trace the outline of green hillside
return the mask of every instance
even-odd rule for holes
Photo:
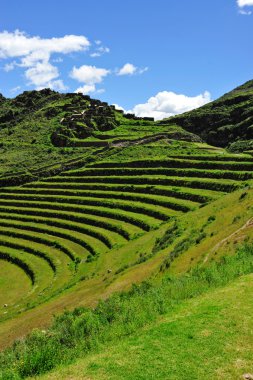
[[[176,124],[191,132],[201,136],[204,140],[210,144],[217,145],[223,147],[229,147],[231,152],[239,152],[247,150],[253,150],[253,146],[252,142],[253,136],[253,81],[249,81],[243,85],[226,94],[217,100],[206,105],[200,108],[172,118],[161,121],[161,124],[168,124],[166,123]]]
[[[219,263],[213,263],[205,268],[196,268],[181,277],[164,276],[163,283],[153,285],[147,282],[135,287],[129,292],[116,295],[104,302],[100,302],[96,308],[92,310],[81,308],[77,309],[72,313],[67,311],[56,319],[49,331],[36,331],[25,340],[17,343],[13,348],[0,357],[3,378],[11,378],[18,379],[45,372],[57,366],[62,365],[55,374],[51,373],[45,378],[52,379],[72,378],[79,379],[118,379],[139,379],[165,378],[178,379],[184,376],[194,379],[201,379],[205,374],[214,379],[237,378],[251,369],[252,363],[252,326],[251,309],[253,260],[252,247],[243,246],[234,257],[225,258]],[[67,369],[65,365],[75,361],[78,357],[78,362]],[[85,354],[86,358],[80,360]]]
[[[155,322],[160,315],[172,311],[159,312],[164,302],[171,306],[171,288],[181,306],[165,318],[179,319],[190,301],[202,308],[202,299],[185,300],[205,292],[211,303],[217,288],[228,284],[242,275],[252,273],[253,207],[253,159],[250,146],[252,139],[249,122],[250,106],[253,96],[252,82],[248,82],[215,102],[190,113],[159,122],[124,113],[105,103],[80,94],[62,94],[49,90],[25,92],[13,99],[0,98],[0,267],[2,274],[0,278],[0,349],[11,348],[0,355],[0,379],[17,379],[47,372],[63,362],[68,363],[103,344],[110,344],[111,338],[100,336],[100,323],[113,321],[115,311],[120,321],[127,316],[125,330],[118,324],[114,335],[121,339],[126,335],[135,333],[149,323],[147,315],[152,316],[152,322],[159,332],[160,321]],[[101,367],[101,371],[87,372],[87,378],[98,378],[108,372],[108,378],[124,378],[119,369],[112,367],[112,374]],[[77,337],[82,329],[87,332],[88,346],[82,346]],[[143,314],[134,324],[130,310],[143,309]],[[177,378],[183,376],[179,369],[184,358],[176,353]],[[137,362],[133,369],[126,378],[138,378],[140,369]],[[180,299],[182,287],[189,291],[188,285],[195,291]],[[199,326],[205,319],[205,312],[200,311]],[[133,284],[143,284],[127,293]],[[143,344],[149,339],[142,330]],[[99,309],[99,320],[91,313]],[[155,297],[160,291],[165,301]],[[150,301],[150,308],[146,314],[145,305]],[[202,290],[202,275],[207,279]],[[173,376],[164,369],[163,376]],[[193,361],[189,370],[196,371]],[[154,378],[148,372],[143,378]],[[210,377],[214,371],[210,363]],[[123,291],[119,297],[112,294]],[[54,315],[59,316],[52,325]],[[215,343],[209,350],[215,350]],[[152,355],[152,348],[146,355]]]
[[[62,366],[57,370],[39,378],[45,380],[80,379],[85,380],[92,379],[105,379],[109,380],[124,379],[134,380],[145,379],[202,379],[206,377],[214,380],[227,379],[235,380],[252,373],[252,305],[249,301],[253,296],[252,282],[253,276],[249,275],[241,278],[225,287],[208,293],[204,295],[174,306],[173,311],[165,314],[147,327],[139,330],[130,337],[124,338],[118,343],[108,344],[106,348],[101,347],[83,359],[79,359],[74,365]],[[235,302],[235,294],[238,295]]]

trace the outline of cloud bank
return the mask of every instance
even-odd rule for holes
[[[75,92],[81,92],[85,94],[91,93],[96,91],[96,89],[95,85],[102,82],[105,77],[110,73],[110,70],[108,70],[104,68],[99,68],[95,66],[86,65],[82,65],[82,66],[78,68],[76,67],[73,68],[70,74],[71,78],[76,80],[84,85],[78,88],[77,88]],[[100,91],[102,90],[97,90]]]
[[[141,117],[148,116],[154,117],[157,120],[183,113],[202,106],[206,104],[211,101],[211,97],[210,92],[206,91],[202,94],[198,95],[194,97],[189,97],[185,95],[179,94],[173,92],[163,91],[158,93],[154,97],[149,98],[147,102],[143,104],[139,104],[133,107],[133,109],[128,112],[132,112]]]
[[[239,8],[239,13],[242,15],[246,15],[248,16],[252,14],[252,11],[248,10],[245,9],[245,7],[249,6],[253,6],[253,0],[237,0],[237,4],[240,9]]]
[[[253,0],[237,0],[237,3],[239,7],[252,6],[253,6]]]
[[[14,32],[4,31],[0,33],[0,60],[4,60],[5,63],[2,68],[5,72],[10,72],[18,68],[24,68],[24,77],[26,80],[26,84],[38,90],[48,87],[55,90],[62,91],[66,90],[67,88],[60,76],[59,64],[63,62],[63,56],[79,52],[83,52],[89,50],[89,57],[94,58],[99,57],[110,52],[109,48],[103,45],[101,40],[95,40],[93,44],[83,35],[67,35],[60,37],[43,38],[39,36],[31,36],[20,30],[15,30]],[[102,82],[108,74],[119,76],[129,76],[143,73],[149,69],[146,67],[140,68],[131,63],[126,63],[119,69],[112,69],[100,68],[93,65],[84,64],[79,67],[74,66],[70,72],[69,77],[82,84],[74,92],[81,92],[85,94],[92,93],[100,93],[105,92],[103,88],[97,89],[96,85]]]
[[[69,35],[58,38],[42,38],[38,36],[32,37],[21,31],[17,30],[12,32],[5,31],[0,33],[0,59],[19,59],[7,63],[4,67],[6,72],[13,70],[17,66],[25,68],[25,76],[29,84],[34,85],[38,89],[46,87],[49,87],[61,90],[65,89],[63,82],[59,77],[59,72],[57,67],[53,65],[50,61],[52,54],[69,54],[75,52],[85,51],[89,48],[90,44],[89,40],[85,36]]]

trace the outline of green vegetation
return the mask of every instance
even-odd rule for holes
[[[211,144],[229,148],[233,152],[240,152],[252,150],[253,128],[253,81],[250,81],[226,94],[219,99],[200,108],[172,118],[161,121],[161,124],[177,124],[188,131],[201,136],[203,140]]]
[[[133,161],[128,160],[119,162],[101,160],[78,169],[65,171],[58,175],[17,187],[3,187],[0,193],[0,235],[2,239],[9,238],[8,247],[18,248],[18,241],[22,239],[23,249],[47,261],[55,273],[54,283],[46,288],[40,298],[22,305],[26,309],[43,302],[54,296],[56,289],[60,292],[65,290],[67,283],[70,288],[78,281],[90,278],[91,273],[97,273],[97,262],[104,267],[103,260],[108,249],[116,249],[127,245],[130,241],[138,239],[147,232],[156,230],[166,222],[170,222],[181,217],[184,213],[193,212],[227,193],[246,186],[245,179],[252,180],[252,161],[248,156],[245,161],[237,160],[236,156],[229,156],[229,161],[207,154],[203,156],[188,156],[184,158],[172,157],[164,159],[152,159]],[[165,248],[173,245],[175,238],[181,238],[183,230],[176,221],[169,228],[164,237],[158,239],[149,252],[142,252],[132,263],[128,260],[115,268],[115,273],[120,274],[133,266],[146,262]],[[174,260],[193,245],[197,245],[208,236],[204,228],[191,230],[187,227],[188,234],[176,243],[168,258],[162,262],[160,270],[168,269]],[[19,309],[14,305],[8,309],[8,315],[3,315],[4,319],[14,315]],[[51,248],[56,252],[52,256]],[[54,261],[58,257],[58,264]]]
[[[185,378],[199,380],[206,378],[217,380],[231,379],[236,380],[245,378],[247,374],[252,374],[252,305],[251,301],[253,288],[252,275],[242,277],[223,288],[215,289],[195,298],[187,300],[174,306],[171,312],[162,315],[158,320],[117,342],[113,342],[101,347],[94,352],[84,356],[68,366],[63,365],[46,375],[37,377],[35,379],[52,380],[86,379],[101,380],[113,380],[122,379],[126,380],[167,379],[179,380]]]
[[[232,144],[243,146],[245,140],[250,142],[247,129],[240,121],[250,107],[252,86],[248,85],[201,109],[191,112],[207,117],[205,128],[197,129],[191,118],[192,113],[161,122],[155,122],[149,118],[140,118],[118,111],[112,106],[79,94],[59,94],[50,90],[26,92],[13,99],[1,98],[0,119],[0,268],[5,272],[0,281],[2,307],[0,311],[0,349],[12,346],[1,355],[2,379],[17,379],[45,372],[63,363],[69,363],[76,358],[137,331],[163,314],[173,313],[190,298],[227,284],[239,276],[252,272],[253,210],[253,158],[247,146],[239,150],[248,152],[237,154]],[[216,107],[221,107],[226,115],[235,116],[238,103],[241,107],[236,119],[243,129],[234,128],[234,134],[223,134],[229,138],[226,143],[217,135],[207,133],[209,119],[214,129],[224,121]],[[187,118],[187,125],[176,124],[180,118]],[[217,145],[225,146],[230,143],[230,153]],[[209,115],[209,111],[218,115],[217,122]],[[51,327],[51,317],[57,315]],[[242,244],[244,248],[235,253]]]
[[[205,268],[196,267],[186,275],[176,278],[170,276],[164,277],[162,283],[154,285],[146,282],[138,286],[134,286],[128,293],[121,293],[113,296],[106,301],[101,301],[94,310],[80,308],[70,312],[66,312],[55,320],[51,328],[46,331],[35,331],[23,341],[19,342],[12,348],[3,353],[0,358],[2,373],[2,378],[16,379],[43,373],[53,368],[57,365],[69,363],[75,359],[92,350],[111,341],[115,341],[122,337],[134,332],[153,321],[160,315],[173,312],[183,300],[190,299],[213,289],[227,284],[239,276],[253,272],[253,253],[252,246],[243,246],[236,255],[229,258],[225,257],[218,263],[214,262]]]

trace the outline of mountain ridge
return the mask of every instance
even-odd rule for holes
[[[197,134],[205,141],[210,144],[227,148],[232,152],[240,152],[253,149],[253,145],[252,141],[253,137],[253,81],[251,80],[225,94],[218,99],[194,110],[162,120],[159,124],[176,124],[190,132]]]

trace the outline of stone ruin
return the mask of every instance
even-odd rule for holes
[[[69,139],[84,139],[92,135],[93,131],[103,132],[111,130],[117,127],[118,123],[115,117],[115,106],[109,106],[108,103],[92,99],[88,96],[81,96],[79,100],[78,93],[73,99],[71,104],[66,104],[63,108],[65,115],[60,121],[61,126],[52,134],[52,142],[58,146],[67,146],[69,143]]]
[[[84,139],[90,137],[94,131],[100,132],[104,132],[115,129],[119,124],[115,116],[115,110],[124,115],[125,118],[133,120],[154,121],[154,118],[146,117],[138,117],[133,114],[127,113],[125,115],[124,111],[116,110],[114,106],[99,100],[92,99],[87,95],[77,94],[73,97],[73,94],[71,94],[73,98],[71,103],[63,105],[63,111],[65,111],[65,115],[60,121],[61,126],[52,134],[52,141],[55,146],[66,146],[71,145],[71,139]]]

